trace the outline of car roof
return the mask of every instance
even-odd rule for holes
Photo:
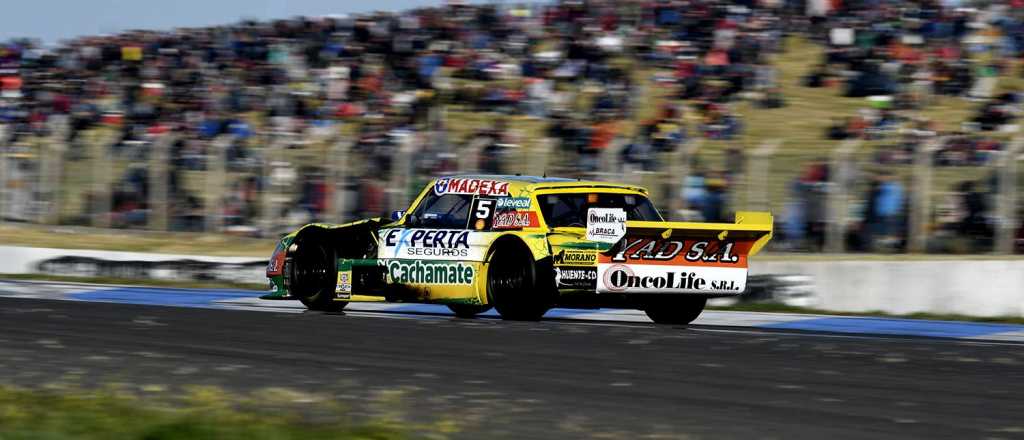
[[[641,186],[619,183],[572,179],[567,178],[525,175],[497,175],[475,174],[446,176],[443,178],[454,179],[483,179],[503,181],[509,182],[513,186],[519,189],[531,192],[536,190],[551,189],[588,188],[622,189],[640,192],[646,194],[647,190]]]
[[[500,175],[478,174],[465,174],[461,175],[446,176],[446,178],[459,179],[484,179],[504,181],[525,184],[564,182],[573,182],[577,181],[574,179],[555,177],[524,175]]]

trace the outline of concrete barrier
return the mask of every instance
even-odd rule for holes
[[[266,259],[247,257],[214,257],[173,254],[43,248],[11,246],[0,246],[0,274],[39,274],[65,276],[110,277],[133,279],[180,280],[185,281],[214,281],[257,284],[265,282]]]
[[[841,312],[863,312],[880,311],[895,314],[921,313],[954,314],[983,317],[1004,316],[1024,316],[1024,260],[963,260],[884,261],[868,260],[797,261],[789,262],[778,261],[752,262],[750,275],[802,275],[807,277],[816,302],[816,308]]]
[[[750,269],[751,281],[745,300],[779,302],[839,312],[868,312],[879,311],[894,314],[926,313],[967,315],[980,317],[1011,316],[1024,317],[1024,260],[972,260],[967,257],[959,260],[924,260],[902,261],[878,260],[753,261]],[[0,273],[13,274],[43,273],[54,275],[116,276],[120,277],[195,280],[212,280],[255,283],[263,283],[266,260],[252,257],[212,257],[191,255],[0,246]]]

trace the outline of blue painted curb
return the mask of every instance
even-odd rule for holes
[[[890,318],[834,316],[740,312],[708,311],[694,323],[700,325],[744,327],[767,329],[869,335],[903,336],[1024,342],[1024,325]],[[186,307],[280,311],[296,311],[302,308],[291,302],[270,307],[275,302],[256,300],[264,292],[247,290],[160,288],[154,287],[61,285],[67,293],[56,293],[43,296],[47,298],[97,302]],[[611,309],[584,310],[552,309],[544,317],[558,319],[585,319],[591,321],[630,322],[649,322],[642,312]],[[450,311],[444,305],[366,303],[350,307],[352,311],[440,315],[451,315]],[[497,313],[492,310],[482,316],[496,317]]]

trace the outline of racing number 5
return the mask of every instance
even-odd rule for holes
[[[477,201],[477,205],[475,213],[475,217],[478,219],[488,219],[491,217],[494,200],[488,199],[480,199]]]
[[[495,199],[476,198],[473,208],[473,220],[470,227],[477,230],[485,230],[490,228],[491,220],[494,213]]]

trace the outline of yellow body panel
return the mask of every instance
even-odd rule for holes
[[[547,258],[564,249],[576,250],[580,246],[591,246],[595,251],[608,249],[609,245],[595,242],[585,242],[583,227],[571,232],[566,231],[554,232],[548,227],[540,211],[537,196],[545,194],[562,193],[583,193],[598,192],[602,193],[647,195],[647,190],[639,186],[590,181],[536,182],[521,181],[512,176],[506,179],[509,183],[509,197],[528,197],[531,202],[530,211],[534,212],[539,221],[539,226],[504,232],[496,235],[491,239],[492,243],[505,236],[513,236],[521,240],[530,250],[534,259],[538,261]],[[489,258],[480,264],[473,263],[477,274],[472,286],[424,284],[410,284],[409,286],[422,291],[425,295],[419,299],[425,302],[489,304],[486,289],[487,270],[489,266]],[[421,202],[433,189],[436,179],[425,187],[398,221],[385,227],[393,227],[404,223],[409,212],[413,212]]]

